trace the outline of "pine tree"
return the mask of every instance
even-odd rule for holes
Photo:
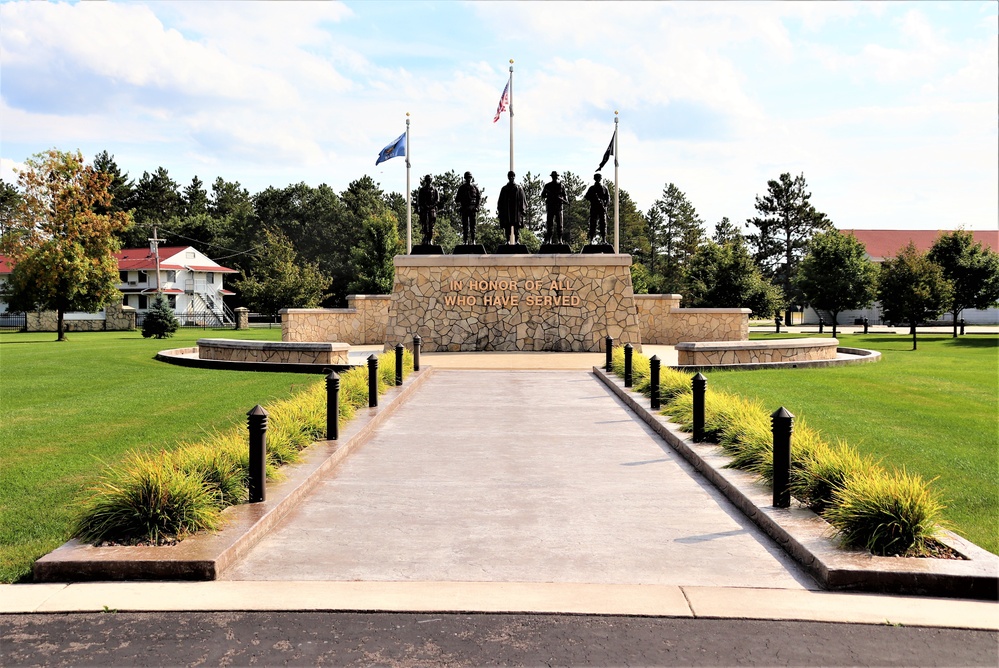
[[[149,308],[143,321],[141,332],[144,338],[152,338],[163,339],[172,336],[179,327],[179,323],[163,294],[157,294]]]

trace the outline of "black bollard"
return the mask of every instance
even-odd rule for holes
[[[819,321],[819,330],[818,330],[820,334],[824,332],[824,324],[825,324],[822,318],[820,316]]]
[[[614,338],[609,335],[605,336],[605,371],[609,373],[612,371],[612,364],[613,350]]]
[[[400,343],[395,346],[395,384],[397,387],[403,385],[403,360],[404,346]]]
[[[268,418],[268,412],[258,404],[248,412],[249,452],[248,500],[250,503],[263,502],[265,498],[266,454],[266,434]]]
[[[965,335],[965,318],[962,317],[960,320],[960,335],[963,336]]]
[[[340,385],[340,378],[335,372],[331,372],[326,378],[327,400],[327,411],[326,434],[327,440],[338,440],[339,395]]]
[[[772,420],[773,448],[773,507],[780,508],[788,508],[790,504],[790,477],[791,455],[791,441],[794,416],[783,407],[781,407],[771,415]]]
[[[707,381],[706,377],[701,373],[697,373],[692,380],[692,392],[693,398],[692,402],[693,416],[693,442],[702,442],[704,438],[705,408],[705,397]]]
[[[369,401],[369,407],[377,407],[378,403],[378,358],[373,353],[367,360],[368,369]]]
[[[633,383],[633,371],[632,367],[633,355],[633,346],[628,342],[624,347],[624,387],[631,387]]]
[[[419,335],[413,335],[413,351],[414,367],[414,371],[420,371],[420,353],[421,349],[422,339]]]
[[[775,333],[780,335],[781,331],[781,327],[782,321],[780,315],[778,315],[774,318],[775,326]]]
[[[655,355],[650,358],[650,378],[651,400],[650,406],[652,410],[659,410],[661,406],[660,395],[660,370],[661,362],[659,358]]]
[[[869,332],[869,321],[868,317],[864,317],[863,320],[863,326],[864,328],[863,332],[866,336]]]

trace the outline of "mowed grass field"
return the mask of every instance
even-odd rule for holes
[[[952,530],[994,553],[999,553],[999,336],[969,335],[955,339],[948,335],[918,335],[918,350],[912,352],[910,336],[840,334],[840,345],[881,351],[880,363],[832,368],[707,372],[708,388],[758,398],[770,412],[782,406],[823,433],[829,442],[841,439],[882,460],[888,466],[919,473],[939,490],[947,507],[943,513]],[[800,335],[752,334],[753,339],[795,338]]]
[[[187,368],[156,361],[153,356],[161,349],[194,346],[198,338],[211,337],[280,340],[280,329],[222,330],[181,329],[174,337],[165,340],[145,339],[137,332],[68,333],[67,342],[56,342],[54,333],[0,333],[0,582],[13,582],[28,576],[33,561],[68,540],[76,502],[109,462],[116,462],[131,450],[152,451],[174,448],[181,440],[197,440],[200,434],[246,421],[246,413],[256,404],[288,396],[322,378],[311,375],[221,371]]]

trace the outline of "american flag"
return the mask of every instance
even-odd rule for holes
[[[498,121],[502,112],[506,110],[510,101],[509,90],[510,82],[508,81],[501,96],[495,116],[493,120],[494,123]]]

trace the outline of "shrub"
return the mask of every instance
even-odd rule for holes
[[[218,494],[197,475],[187,474],[176,467],[170,454],[162,453],[154,458],[133,453],[118,466],[110,470],[106,479],[91,491],[91,496],[84,502],[84,510],[73,533],[88,542],[110,541],[128,544],[144,541],[160,544],[198,530],[213,529],[220,523],[220,510],[217,502]]]
[[[888,473],[875,469],[862,471],[847,477],[844,485],[833,493],[833,501],[823,516],[834,526],[845,545],[865,548],[876,555],[889,556],[896,555],[915,556],[925,553],[927,541],[933,538],[938,530],[943,505],[936,494],[929,489],[920,476],[896,471]]]

